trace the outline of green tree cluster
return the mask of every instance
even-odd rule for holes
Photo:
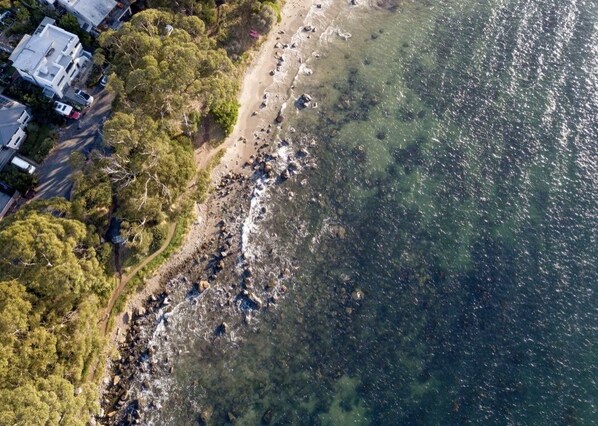
[[[113,197],[112,185],[109,178],[102,169],[106,161],[92,161],[85,167],[81,167],[86,161],[85,156],[79,152],[75,152],[69,160],[77,165],[75,166],[82,170],[75,173],[73,177],[74,182],[72,200],[72,208],[73,216],[79,220],[87,224],[91,231],[99,234],[108,227],[112,205]]]
[[[108,296],[112,286],[96,257],[94,248],[88,245],[90,240],[85,224],[68,217],[70,206],[68,201],[35,203],[0,223],[0,338],[0,424],[46,425],[51,424],[85,424],[88,413],[96,408],[94,385],[84,383],[89,366],[93,364],[102,346],[102,341],[97,328],[98,309]]]
[[[161,122],[140,114],[118,112],[105,124],[104,131],[105,142],[113,148],[113,153],[104,161],[103,170],[110,178],[117,199],[118,215],[126,221],[124,229],[127,241],[133,246],[149,248],[147,229],[161,224],[168,216],[171,206],[186,188],[194,173],[193,152],[190,141],[184,137],[174,138],[161,126]]]
[[[215,42],[206,35],[205,25],[199,18],[150,9],[136,15],[118,31],[103,33],[99,43],[111,59],[114,71],[112,86],[117,92],[125,110],[132,110],[143,107],[143,114],[158,120],[167,120],[172,134],[183,129],[190,120],[190,113],[198,111],[206,115],[215,109],[236,117],[238,81],[234,66],[224,49],[217,48]],[[173,28],[172,33],[168,34],[167,25]],[[221,108],[228,103],[234,107]]]
[[[12,0],[0,0],[0,11],[13,8],[14,4],[14,1]]]
[[[169,0],[147,0],[148,6],[154,8],[166,9],[176,13],[179,13],[191,16],[193,15],[198,17],[208,25],[216,24],[217,12],[217,8],[215,0],[184,0],[176,2],[176,3]]]
[[[109,177],[114,198],[118,207],[117,215],[124,220],[122,230],[127,243],[143,253],[156,245],[151,243],[157,233],[151,230],[165,221],[172,213],[172,206],[187,187],[195,172],[192,144],[189,137],[197,130],[197,123],[211,113],[226,132],[231,130],[237,118],[238,106],[236,99],[238,84],[236,69],[224,50],[217,47],[215,42],[207,35],[204,22],[196,16],[188,16],[161,10],[149,9],[137,14],[117,31],[104,32],[99,39],[102,50],[112,65],[109,87],[117,94],[113,116],[104,124],[104,140],[112,151],[101,160],[101,170]]]

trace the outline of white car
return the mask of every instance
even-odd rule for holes
[[[70,105],[60,102],[55,102],[54,105],[54,111],[61,115],[66,117],[72,119],[76,120],[80,118],[80,113],[77,111]]]
[[[93,102],[94,100],[93,96],[90,95],[83,91],[79,89],[78,89],[76,90],[75,91],[75,95],[84,100],[86,105],[86,106],[90,106]]]

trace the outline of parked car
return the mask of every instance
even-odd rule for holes
[[[61,102],[55,102],[54,105],[54,111],[61,115],[70,119],[74,119],[75,120],[79,119],[81,115],[80,112],[76,111],[72,106]]]
[[[108,75],[104,74],[100,80],[99,84],[100,84],[101,87],[106,87],[106,86],[108,82]]]
[[[84,100],[86,105],[86,106],[90,106],[93,102],[94,100],[93,96],[92,96],[85,92],[79,89],[78,89],[76,90],[75,91],[75,95]]]

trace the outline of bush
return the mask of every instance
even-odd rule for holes
[[[238,117],[239,103],[235,100],[233,101],[226,101],[218,103],[213,107],[210,111],[214,117],[217,124],[221,126],[227,136],[231,133],[233,129]]]
[[[153,228],[151,228],[152,240],[150,247],[150,252],[154,252],[158,250],[166,240],[168,232],[168,224],[164,223]]]
[[[38,163],[42,162],[55,145],[57,137],[56,133],[49,128],[49,127],[32,122],[27,126],[27,138],[20,149],[20,153]]]
[[[281,5],[276,2],[268,1],[263,3],[264,5],[269,7],[273,11],[276,16],[278,24],[282,21]]]
[[[26,194],[30,190],[37,186],[38,180],[35,176],[22,171],[14,165],[11,164],[4,167],[4,168],[0,173],[0,180],[18,191],[22,194]]]
[[[102,67],[96,64],[93,64],[89,75],[86,84],[88,88],[92,88],[99,84],[100,80],[103,76]]]
[[[211,187],[211,169],[201,169],[197,175],[195,193],[195,199],[198,203],[202,203],[206,201]]]

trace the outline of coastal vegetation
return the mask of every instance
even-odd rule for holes
[[[83,223],[71,217],[69,203],[64,200],[51,202],[36,202],[3,221],[0,230],[0,341],[0,424],[24,424],[31,425],[84,423],[77,420],[84,410],[89,411],[96,408],[94,385],[84,383],[88,368],[94,362],[103,344],[97,325],[99,309],[110,294],[112,283],[97,258],[95,248],[99,246],[99,237],[90,233]]]
[[[217,7],[214,2],[184,1],[177,3],[148,0],[149,9],[136,14],[117,31],[108,30],[98,38],[94,59],[96,69],[110,69],[108,89],[115,94],[113,113],[103,128],[104,149],[71,157],[81,170],[75,173],[72,201],[58,200],[32,202],[0,223],[0,424],[87,424],[90,415],[98,412],[97,377],[93,372],[102,370],[99,358],[105,344],[103,332],[97,324],[105,322],[105,309],[115,287],[113,272],[115,267],[110,244],[103,239],[113,218],[118,218],[124,251],[132,252],[138,261],[163,245],[168,225],[177,222],[172,244],[143,269],[149,272],[179,245],[188,221],[186,214],[193,199],[203,199],[209,187],[208,175],[195,167],[194,152],[204,125],[216,123],[226,135],[232,130],[238,114],[237,95],[245,51],[256,43],[248,34],[251,27],[265,34],[276,19],[275,7],[269,3],[238,0]],[[42,158],[54,142],[53,136],[41,127],[31,154]],[[73,19],[63,17],[58,24],[75,32]],[[35,98],[34,112],[45,110],[42,99]]]
[[[112,72],[108,85],[116,95],[113,116],[104,125],[104,141],[111,149],[110,154],[100,159],[102,173],[97,177],[108,176],[116,203],[116,213],[123,221],[124,236],[129,245],[137,248],[142,254],[146,254],[152,245],[152,229],[164,222],[173,219],[173,207],[187,188],[195,174],[192,138],[206,117],[211,116],[228,132],[236,120],[238,105],[236,99],[238,84],[234,65],[224,49],[218,47],[216,41],[207,36],[204,22],[196,16],[188,16],[152,9],[137,14],[118,31],[104,33],[99,39],[103,54],[111,59]]]

